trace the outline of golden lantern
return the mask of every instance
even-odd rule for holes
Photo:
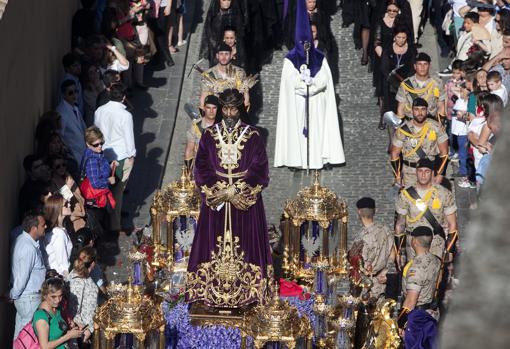
[[[200,194],[187,168],[183,166],[180,179],[171,183],[165,188],[154,195],[153,202],[150,210],[151,214],[154,246],[158,248],[158,253],[159,260],[154,259],[153,263],[155,263],[159,266],[172,268],[174,261],[179,260],[189,255],[194,235],[195,227],[199,215],[201,202]],[[163,261],[165,255],[167,260]]]
[[[284,220],[283,236],[284,252],[283,269],[287,276],[300,280],[305,283],[312,284],[315,276],[314,269],[327,270],[336,274],[347,275],[347,269],[346,255],[347,249],[347,231],[348,215],[346,202],[329,189],[320,185],[320,172],[314,171],[312,185],[299,191],[296,198],[287,201],[284,210]]]
[[[299,338],[305,338],[305,349],[312,349],[313,330],[307,316],[299,317],[297,309],[281,299],[279,295],[278,289],[276,289],[271,300],[265,305],[259,305],[247,312],[244,319],[244,326],[241,331],[243,338],[241,349],[246,348],[245,337],[248,336],[253,337],[255,349],[260,349],[268,342],[276,342],[285,343],[288,349],[294,349]]]
[[[143,343],[150,332],[155,331],[159,331],[159,349],[164,349],[165,343],[164,328],[165,330],[165,322],[160,301],[154,300],[143,294],[143,286],[132,284],[132,278],[129,277],[128,285],[112,284],[106,288],[110,297],[107,302],[102,305],[96,310],[96,314],[94,318],[94,328],[95,332],[94,341],[94,349],[101,349],[101,333],[106,339],[106,349],[112,349],[114,339],[117,334],[133,334],[139,343]]]

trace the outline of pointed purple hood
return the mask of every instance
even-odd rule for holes
[[[304,47],[304,43],[306,42],[310,43],[311,47],[309,51],[309,68],[311,72],[311,76],[314,77],[320,69],[325,55],[314,47],[310,22],[306,6],[305,0],[297,0],[296,13],[295,44],[294,48],[287,54],[286,58],[292,62],[295,68],[299,71],[301,66],[306,63],[306,55]]]

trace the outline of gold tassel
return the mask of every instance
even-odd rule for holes
[[[428,138],[431,141],[435,141],[437,138],[436,132],[433,130],[432,129],[429,133]]]

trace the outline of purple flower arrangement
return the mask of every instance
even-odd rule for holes
[[[236,349],[240,348],[241,337],[238,329],[219,326],[213,326],[203,327],[191,325],[188,310],[188,305],[182,301],[175,303],[164,303],[163,308],[167,325],[166,338],[166,349],[190,349],[194,348],[207,349],[215,349],[219,348],[226,349]],[[307,300],[299,300],[298,297],[284,297],[290,304],[297,308],[299,315],[308,317],[312,324],[312,329],[315,324],[316,318],[312,310],[314,302],[312,298]],[[248,337],[247,341],[248,347],[251,347],[252,339]]]

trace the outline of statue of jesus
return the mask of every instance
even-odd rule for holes
[[[228,89],[219,95],[223,116],[223,121],[206,129],[201,138],[195,161],[194,178],[202,193],[202,205],[188,265],[186,297],[189,302],[202,301],[211,306],[236,308],[258,301],[266,290],[268,276],[272,278],[272,261],[265,214],[261,192],[269,183],[267,154],[259,130],[243,122],[244,110],[244,97],[238,90]]]

